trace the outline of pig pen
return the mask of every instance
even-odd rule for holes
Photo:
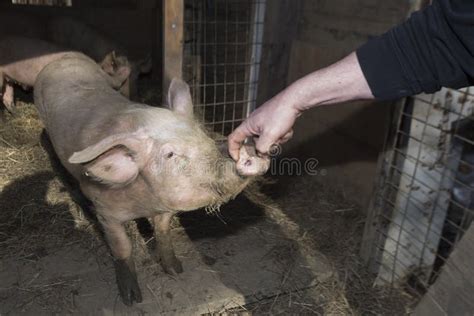
[[[309,176],[281,177],[271,178],[258,190],[252,190],[246,197],[242,195],[220,209],[219,213],[208,215],[203,210],[181,214],[172,231],[178,257],[182,260],[185,272],[177,276],[166,275],[150,255],[148,250],[154,245],[146,221],[132,224],[128,228],[138,255],[137,270],[145,302],[129,307],[123,305],[119,297],[115,280],[112,259],[92,216],[82,211],[72,200],[47,152],[47,144],[41,136],[42,126],[34,106],[27,101],[17,102],[18,112],[14,117],[8,116],[0,129],[0,158],[2,171],[0,177],[0,314],[70,313],[93,314],[169,314],[192,315],[308,314],[361,315],[371,314],[398,315],[409,312],[412,297],[402,291],[386,291],[372,287],[371,279],[357,258],[364,222],[363,214],[345,194],[320,185]],[[154,92],[143,93],[141,98],[149,103],[161,99]]]

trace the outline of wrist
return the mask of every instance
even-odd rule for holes
[[[300,116],[302,112],[309,108],[309,107],[303,99],[296,86],[296,89],[293,83],[285,89],[277,96],[279,100],[278,104],[285,106],[290,112],[294,112],[295,116]]]

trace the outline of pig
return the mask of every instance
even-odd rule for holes
[[[3,38],[0,42],[0,90],[3,94],[2,99],[3,103],[9,112],[13,112],[14,108],[14,92],[12,83],[20,84],[25,89],[33,86],[39,73],[47,64],[72,52],[50,43],[42,40],[16,36]],[[112,51],[101,63],[101,66],[108,75],[109,83],[111,86],[117,89],[121,87],[129,75],[129,68],[117,66],[117,58]]]
[[[120,90],[122,94],[130,98],[135,99],[137,95],[137,82],[139,74],[150,72],[152,66],[150,56],[140,60],[130,61],[128,58],[128,54],[124,48],[111,39],[90,26],[79,20],[71,17],[59,17],[51,19],[47,24],[46,31],[49,40],[56,43],[84,53],[99,63],[103,63],[104,59],[113,52],[117,55],[117,67],[129,67],[129,76]]]
[[[34,100],[53,147],[61,163],[78,182],[82,192],[93,204],[95,212],[113,256],[117,285],[123,302],[127,305],[143,301],[134,266],[132,245],[124,227],[125,222],[142,217],[149,218],[154,225],[156,244],[155,252],[165,273],[175,274],[183,271],[181,263],[175,256],[170,235],[170,222],[177,213],[202,208],[213,210],[237,195],[257,176],[267,171],[269,165],[260,161],[266,159],[240,154],[250,161],[240,162],[242,175],[237,172],[236,163],[221,152],[213,139],[193,117],[193,107],[189,86],[181,80],[173,79],[169,87],[167,108],[153,107],[131,101],[110,87],[107,81],[105,72],[92,60],[84,55],[65,56],[51,63],[40,72],[34,87]],[[252,162],[267,169],[253,170]]]

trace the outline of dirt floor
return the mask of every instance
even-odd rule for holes
[[[106,302],[113,302],[112,307],[102,313],[113,313],[122,305],[117,294],[112,260],[93,219],[88,216],[72,201],[68,192],[52,167],[41,140],[42,127],[32,104],[19,102],[15,117],[8,116],[0,127],[0,279],[0,314],[37,313],[83,313],[86,309],[79,304],[99,307]],[[192,240],[202,233],[219,238],[223,227],[232,234],[234,229],[251,226],[254,221],[261,220],[282,226],[288,238],[301,249],[321,253],[336,273],[306,289],[283,292],[240,307],[225,311],[225,315],[289,315],[401,315],[410,313],[413,299],[404,292],[374,288],[370,277],[357,258],[364,220],[360,211],[343,192],[332,190],[320,184],[324,180],[306,176],[277,178],[275,183],[265,185],[263,191],[270,199],[256,193],[250,195],[250,200],[257,200],[266,206],[251,216],[244,216],[237,210],[251,202],[242,197],[222,209],[219,216],[209,216],[201,212],[187,213],[177,220],[173,230],[174,234],[187,234]],[[142,237],[133,223],[129,228],[139,253],[138,271],[151,270],[161,274],[159,266],[147,255],[148,244],[152,243],[152,238]],[[285,252],[283,244],[273,259],[283,262],[293,255],[291,251]],[[223,254],[201,255],[208,266],[213,266],[213,258]],[[172,299],[173,294],[165,291],[157,296],[157,304],[163,299]],[[145,314],[139,308],[130,314]],[[157,295],[151,287],[150,292]],[[222,252],[233,252],[229,249]]]

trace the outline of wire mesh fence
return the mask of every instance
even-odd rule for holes
[[[256,93],[262,43],[265,4],[265,0],[185,0],[184,27],[184,38],[183,77],[191,86],[194,104],[198,114],[202,121],[216,132],[227,135],[246,117],[247,113],[255,107]]]
[[[441,269],[471,223],[474,215],[474,86],[460,90],[444,89],[432,95],[420,95],[408,99],[401,107],[397,116],[396,125],[384,154],[380,181],[373,201],[368,230],[365,235],[369,266],[377,275],[376,284],[403,285],[417,294],[424,294],[426,290],[439,276]]]

